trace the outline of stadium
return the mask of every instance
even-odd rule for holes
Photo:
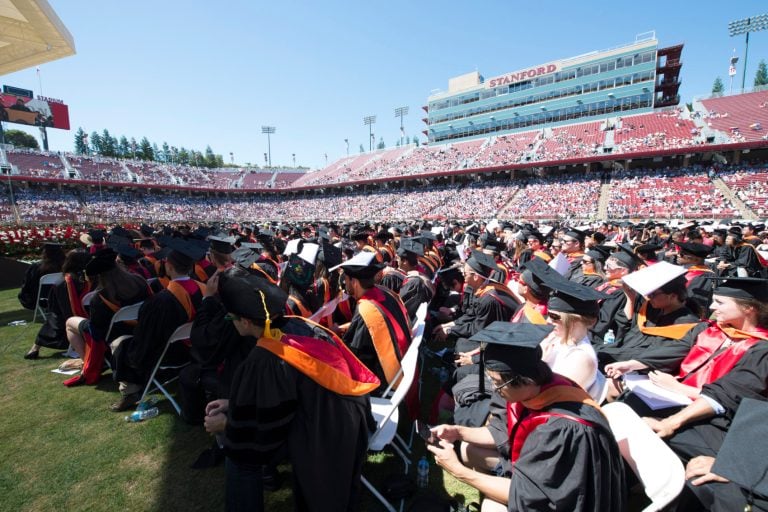
[[[684,43],[662,44],[652,30],[610,47],[535,64],[517,54],[511,70],[486,78],[478,70],[448,78],[446,90],[423,91],[423,142],[405,140],[400,106],[401,136],[394,147],[374,149],[373,116],[366,117],[370,148],[335,158],[316,168],[273,165],[270,148],[263,165],[202,165],[202,153],[181,165],[177,150],[137,151],[136,140],[108,150],[79,128],[73,151],[49,148],[48,130],[70,131],[78,114],[65,103],[21,83],[4,83],[0,101],[0,136],[20,126],[39,133],[42,150],[0,141],[0,238],[5,295],[0,295],[0,336],[11,348],[0,357],[11,391],[4,405],[36,400],[30,389],[40,384],[40,407],[29,416],[39,450],[0,449],[0,456],[16,466],[0,482],[15,510],[44,510],[63,500],[65,508],[95,510],[128,507],[143,510],[241,509],[253,498],[268,510],[337,510],[336,505],[310,503],[325,491],[292,452],[301,436],[258,417],[253,404],[229,413],[229,387],[256,385],[227,364],[253,362],[223,343],[227,335],[300,347],[310,335],[340,349],[331,367],[350,367],[389,387],[364,395],[375,424],[364,441],[368,460],[355,465],[347,510],[477,510],[535,509],[512,469],[526,440],[531,400],[515,403],[506,389],[518,376],[543,395],[547,386],[574,387],[563,395],[598,414],[546,413],[544,425],[573,420],[599,439],[601,454],[580,463],[610,473],[615,495],[596,484],[587,502],[574,506],[581,466],[557,464],[577,455],[552,455],[560,495],[543,485],[542,498],[551,508],[659,510],[674,502],[683,510],[717,509],[714,503],[765,505],[765,480],[745,483],[723,466],[731,494],[709,503],[685,481],[685,465],[700,455],[723,461],[716,449],[682,454],[665,422],[644,405],[621,417],[631,391],[618,384],[628,371],[667,375],[679,397],[669,417],[692,422],[685,412],[705,401],[712,409],[723,453],[733,447],[726,429],[743,423],[737,416],[742,398],[766,401],[765,310],[768,255],[768,84],[686,98],[679,93],[686,73]],[[597,377],[586,384],[557,365],[543,374],[548,381],[482,364],[471,383],[486,402],[484,419],[461,427],[492,430],[501,417],[506,446],[485,437],[477,445],[497,447],[498,473],[511,482],[509,499],[481,477],[465,477],[473,459],[465,452],[454,462],[438,440],[474,442],[452,430],[466,411],[459,392],[463,365],[477,368],[481,351],[515,323],[556,325],[540,344],[563,335],[563,347],[588,345]],[[77,54],[73,36],[46,0],[0,0],[0,73],[7,75]],[[311,452],[314,433],[340,426],[283,412],[303,400],[335,408],[330,392],[349,398],[314,373],[332,356],[307,348],[303,365],[274,350],[308,393],[269,413],[318,428],[301,438]],[[218,395],[207,389],[200,418],[193,422],[184,378],[165,389],[156,372],[198,368],[196,386],[203,388],[198,329],[205,329],[206,351],[228,350],[212,371],[228,390]],[[107,300],[100,274],[117,268],[140,278],[147,289],[129,300]],[[54,348],[76,361],[68,389],[27,369],[16,353],[31,344],[29,368],[49,373],[53,361],[44,350]],[[641,352],[614,353],[640,338],[648,351],[662,340],[689,343],[673,364],[650,364]],[[39,272],[51,250],[78,252],[89,261],[77,272]],[[119,397],[110,409],[140,413],[158,403],[160,417],[124,427],[91,388]],[[75,452],[81,441],[51,428],[60,416],[95,441],[81,454],[51,454],[58,442]],[[128,352],[144,336],[163,346],[143,374]],[[383,323],[374,328],[361,313],[371,288],[394,292],[376,303]],[[766,15],[732,23],[734,35],[768,29]],[[14,416],[3,436],[21,445],[26,419]],[[740,305],[730,324],[719,321],[722,308],[718,293]],[[167,352],[179,340],[187,347],[182,363],[163,367]],[[66,472],[56,483],[73,489],[47,492],[37,489],[60,468]],[[287,447],[273,453],[254,431],[282,438]],[[99,331],[93,320],[103,303],[109,306],[106,334]],[[375,350],[360,353],[354,329],[366,332]],[[450,422],[423,433],[408,419]],[[725,283],[690,288],[702,272]],[[423,455],[433,472],[416,485]],[[111,480],[125,478],[134,479],[111,496]],[[205,315],[211,296],[219,304],[215,321]],[[537,362],[564,355],[554,348],[535,357]],[[213,423],[221,399],[228,424]],[[48,325],[59,338],[46,345],[43,334]],[[240,464],[242,445],[257,464]],[[228,467],[200,471],[188,468],[220,465],[226,454]],[[639,282],[615,276],[645,272]],[[70,304],[58,321],[57,300]],[[270,401],[260,389],[247,399]],[[209,496],[196,496],[192,488],[212,489]],[[569,343],[572,328],[586,340]],[[260,450],[270,451],[270,461],[252,455]],[[686,338],[662,329],[680,326]],[[391,338],[392,347],[381,349],[381,336]],[[294,326],[300,320],[325,333]],[[175,299],[173,314],[159,312]],[[622,469],[604,467],[612,456]],[[539,303],[537,286],[550,298]],[[695,374],[696,390],[684,381]]]

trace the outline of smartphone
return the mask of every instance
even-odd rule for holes
[[[428,444],[435,445],[439,445],[439,439],[431,431],[432,426],[429,425],[419,420],[415,420],[415,427],[416,431],[424,441]]]

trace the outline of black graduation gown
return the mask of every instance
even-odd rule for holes
[[[615,343],[606,345],[602,344],[595,346],[601,371],[605,365],[618,361],[639,360],[646,362],[643,357],[646,352],[651,350],[653,355],[654,369],[665,371],[673,371],[685,357],[689,350],[694,339],[686,335],[687,343],[661,336],[648,335],[641,332],[635,317],[629,322],[623,314],[616,318],[619,323],[626,323],[626,326],[620,326],[621,336],[617,336]],[[699,323],[698,316],[685,307],[665,315],[648,304],[646,327],[666,326],[680,324]],[[707,323],[701,323],[696,333],[706,328]]]
[[[233,382],[224,442],[227,455],[237,463],[250,464],[267,464],[273,462],[279,450],[286,446],[293,469],[295,511],[359,511],[360,479],[362,467],[366,460],[368,440],[372,420],[368,396],[358,397],[342,396],[325,389],[266,349],[255,347],[237,370]],[[325,338],[325,333],[297,319],[291,319],[279,328],[286,333]]]
[[[552,412],[576,416],[593,423],[595,426],[587,426],[573,420],[555,417],[534,429],[527,437],[512,471],[508,511],[554,510],[571,511],[623,511],[627,509],[627,493],[624,477],[623,461],[617,444],[604,417],[596,409],[579,403],[564,402],[547,409]]]
[[[66,320],[73,315],[69,299],[67,286],[66,282],[62,282],[52,288],[48,298],[48,310],[45,323],[40,327],[35,342],[37,345],[54,349],[66,349],[69,344],[66,334]],[[83,288],[84,284],[75,280],[78,295]]]
[[[462,316],[456,319],[455,324],[450,330],[450,337],[454,339],[461,338],[469,338],[495,321],[509,321],[518,309],[519,305],[510,293],[509,295],[498,293],[497,290],[493,290],[479,297],[475,295]]]
[[[380,284],[383,286],[391,290],[395,293],[399,293],[403,284],[405,278],[402,272],[395,270],[389,270],[384,272]]]
[[[741,244],[733,248],[729,248],[727,261],[732,265],[725,270],[725,276],[735,277],[738,276],[738,268],[746,269],[747,277],[763,277],[763,268],[754,247],[749,244]]]
[[[26,309],[32,310],[34,311],[36,306],[39,283],[41,275],[40,270],[40,263],[33,263],[27,268],[22,285],[17,297],[21,305]],[[41,296],[46,297],[49,290],[45,289],[41,291]],[[40,304],[45,308],[45,303]]]
[[[420,305],[424,302],[429,303],[433,296],[433,292],[429,285],[426,284],[422,278],[417,275],[408,275],[400,289],[399,294],[406,308],[411,323],[413,323],[415,318],[416,312]]]
[[[623,311],[626,301],[626,297],[621,288],[609,288],[600,291],[602,291],[610,296],[600,302],[600,309],[597,322],[590,330],[594,336],[592,338],[602,340],[609,329],[613,329],[616,338],[620,337],[619,326],[617,319],[619,315],[625,318]]]
[[[731,423],[742,400],[748,398],[759,400],[768,400],[768,342],[759,342],[748,350],[734,367],[719,379],[702,387],[701,394],[713,399],[726,409],[724,414],[702,421],[687,425],[676,432],[668,441],[670,446],[685,462],[698,455],[716,456]]]
[[[605,281],[601,276],[594,274],[588,274],[586,275],[582,273],[580,276],[575,277],[571,280],[583,285],[587,286],[591,288],[596,288],[600,285]]]
[[[711,304],[715,280],[706,277],[713,277],[717,274],[711,273],[706,273],[698,276],[691,279],[687,286],[688,297],[701,311],[693,313],[699,313],[701,318],[708,318],[709,314],[709,308]]]

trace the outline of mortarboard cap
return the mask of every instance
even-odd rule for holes
[[[154,233],[154,229],[148,225],[146,224],[141,224],[140,229],[140,233],[145,237],[151,237]]]
[[[260,254],[250,248],[245,247],[241,247],[237,249],[232,252],[232,258],[235,263],[240,266],[246,269],[250,269],[257,261],[260,257]]]
[[[525,283],[537,297],[545,297],[551,292],[551,288],[545,284],[545,280],[550,273],[557,273],[555,270],[542,260],[538,258],[533,258],[523,265],[524,270],[521,274],[521,278]]]
[[[685,287],[685,281],[684,276],[687,272],[684,267],[672,264],[665,261],[661,261],[653,265],[649,266],[623,277],[622,281],[635,290],[641,295],[647,296],[657,290],[662,289],[665,291],[676,287],[679,285]]]
[[[376,252],[361,251],[350,259],[329,269],[331,272],[339,268],[343,269],[345,274],[353,278],[365,279],[374,277],[379,271],[383,269],[385,265],[376,263],[375,260]]]
[[[582,245],[585,239],[586,235],[583,231],[573,228],[569,228],[565,231],[564,235],[578,240]]]
[[[114,250],[123,258],[127,258],[135,260],[141,257],[143,253],[130,244],[123,243],[119,243],[114,245],[109,246]]]
[[[548,303],[548,309],[565,313],[570,313],[589,316],[597,316],[599,312],[599,306],[598,301],[606,298],[608,296],[587,286],[569,280],[560,275],[558,272],[547,265],[549,270],[542,269],[538,274],[543,280],[545,284],[551,288],[553,292]]]
[[[768,280],[759,278],[739,277],[721,277],[707,276],[704,278],[716,280],[717,285],[713,291],[713,295],[749,300],[768,301]]]
[[[86,265],[85,270],[86,275],[91,277],[97,276],[116,267],[116,258],[117,254],[112,248],[107,248],[97,251]]]
[[[228,312],[256,321],[272,320],[285,314],[288,297],[287,293],[278,286],[259,276],[248,273],[236,267],[234,267],[221,274],[218,292],[224,306]]]
[[[596,261],[604,262],[611,254],[607,247],[600,246],[593,246],[584,254],[589,257],[593,260],[598,260]]]
[[[166,238],[164,242],[165,247],[175,252],[179,253],[185,257],[190,259],[194,262],[201,260],[205,255],[207,250],[205,245],[190,240],[186,240],[179,238]]]
[[[237,240],[233,237],[209,236],[208,240],[210,243],[210,248],[214,251],[223,254],[230,254],[235,250],[233,245]]]
[[[764,400],[758,400],[750,398],[744,398],[740,403],[723,443],[719,450],[711,471],[716,474],[726,478],[737,485],[749,495],[756,495],[764,498],[768,497],[768,473],[764,470],[768,454],[768,444],[764,443],[765,431],[765,424],[768,419],[768,402]],[[747,500],[745,495],[744,503],[746,506]]]
[[[699,243],[685,242],[676,242],[675,244],[680,248],[681,252],[687,253],[700,258],[706,258],[714,249],[714,247]]]
[[[490,278],[493,272],[497,271],[498,267],[493,257],[480,251],[473,250],[471,255],[466,262],[473,270],[484,277]]]
[[[342,263],[342,251],[337,247],[327,241],[328,240],[322,239],[322,247],[318,257],[324,264],[326,268],[335,267]]]
[[[554,328],[550,325],[540,325],[524,323],[514,323],[502,321],[495,321],[471,337],[469,341],[481,342],[482,356],[485,369],[493,371],[511,373],[524,376],[534,376],[536,368],[541,364],[542,353],[540,343]]]
[[[424,247],[422,243],[413,238],[405,238],[401,240],[400,245],[396,253],[401,256],[408,252],[415,254],[418,256],[423,256],[424,252]]]

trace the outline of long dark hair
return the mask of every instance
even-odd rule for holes
[[[131,273],[118,266],[98,275],[98,283],[104,297],[109,301],[120,303],[127,299],[131,299],[141,294],[142,290],[147,290],[148,286],[146,280],[140,276]]]
[[[60,271],[66,274],[71,274],[81,280],[82,280],[85,267],[90,260],[91,256],[87,251],[79,249],[73,249],[67,253]]]
[[[43,275],[53,273],[60,272],[65,259],[65,255],[63,250],[60,246],[52,245],[43,245],[42,258],[40,264],[40,274]]]

